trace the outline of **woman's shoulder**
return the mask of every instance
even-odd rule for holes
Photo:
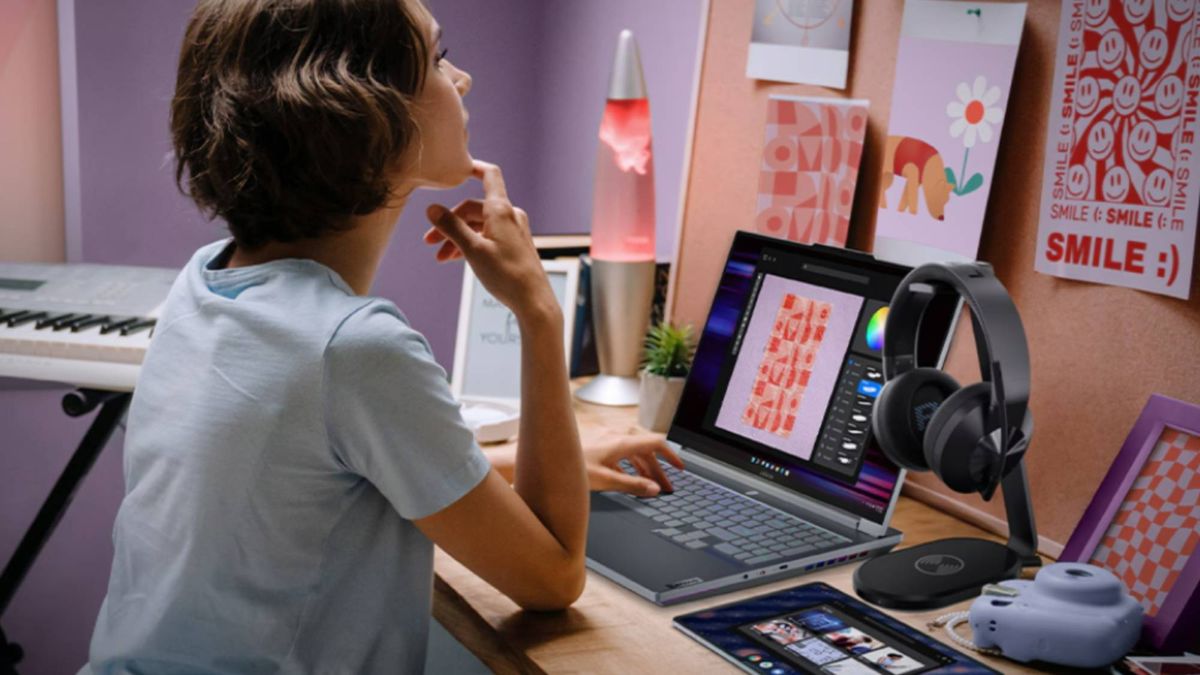
[[[431,361],[433,357],[427,341],[423,335],[412,327],[405,316],[394,303],[382,298],[365,298],[363,303],[347,315],[334,330],[326,349],[326,359],[349,358],[368,361],[381,358],[405,357]]]

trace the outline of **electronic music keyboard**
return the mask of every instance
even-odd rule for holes
[[[178,269],[88,264],[24,264],[0,263],[0,376],[68,383],[75,386],[116,391],[132,391],[156,322]]]

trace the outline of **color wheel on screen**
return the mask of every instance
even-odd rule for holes
[[[868,323],[866,329],[866,340],[868,347],[874,350],[881,350],[883,345],[886,321],[889,311],[889,307],[884,307],[879,309],[873,314]]]

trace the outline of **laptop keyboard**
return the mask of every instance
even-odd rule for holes
[[[814,525],[802,519],[754,500],[718,484],[660,462],[674,488],[674,492],[647,499],[621,495],[633,510],[659,523],[653,530],[655,534],[692,549],[707,549],[748,565],[755,565],[802,556],[849,543],[849,539]],[[626,462],[622,462],[622,469],[633,475],[637,472]]]

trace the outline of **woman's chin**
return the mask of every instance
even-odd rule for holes
[[[442,175],[438,176],[431,187],[438,189],[451,189],[462,185],[471,179],[473,174],[473,159],[469,153],[464,152],[462,161],[458,162],[453,169],[447,169]]]

